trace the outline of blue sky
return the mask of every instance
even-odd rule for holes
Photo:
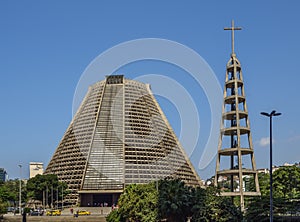
[[[274,120],[274,165],[280,165],[286,162],[293,163],[300,161],[299,98],[300,25],[299,2],[294,0],[287,3],[280,1],[253,1],[249,2],[231,1],[147,1],[29,1],[25,2],[9,1],[0,1],[0,71],[1,75],[0,90],[1,107],[0,112],[0,166],[7,170],[10,178],[19,177],[18,164],[22,164],[24,178],[29,176],[28,168],[29,161],[41,161],[47,165],[72,117],[72,106],[73,98],[78,81],[86,68],[99,54],[112,47],[123,42],[143,38],[159,38],[171,40],[182,44],[196,51],[211,67],[223,87],[225,76],[225,67],[230,55],[230,33],[222,28],[229,26],[233,18],[237,26],[241,26],[243,30],[236,33],[236,53],[242,64],[247,102],[251,124],[257,168],[268,168],[269,150],[264,138],[269,136],[269,121],[260,115],[261,111],[276,110],[284,114]],[[130,78],[149,73],[162,73],[186,84],[197,103],[201,125],[199,144],[190,157],[196,169],[209,133],[210,124],[206,117],[210,115],[209,104],[202,89],[183,77],[183,71],[171,65],[149,61],[144,63],[130,64],[117,70]],[[158,99],[176,133],[180,134],[180,115],[175,105],[163,99]],[[214,175],[215,159],[204,170],[197,170],[202,179]]]

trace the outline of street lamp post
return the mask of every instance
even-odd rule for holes
[[[22,187],[21,183],[22,179],[22,165],[20,164],[18,165],[20,169],[20,173],[19,188],[19,213],[22,214],[21,209],[21,202],[22,204],[21,197],[22,197],[21,192]]]
[[[272,117],[274,116],[278,116],[282,114],[280,113],[276,113],[276,112],[274,109],[271,113],[261,112],[261,116],[262,115],[269,117],[270,121],[270,222],[273,222],[273,186],[272,188],[273,184],[272,169],[272,136]]]

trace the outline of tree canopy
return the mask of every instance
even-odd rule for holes
[[[6,213],[7,209],[7,206],[9,206],[11,202],[15,207],[16,205],[16,204],[19,200],[19,187],[20,181],[18,180],[10,180],[0,184],[0,214]],[[26,196],[26,189],[24,189],[24,185],[23,181],[21,181],[22,185],[22,196]]]
[[[217,189],[212,187],[207,189],[190,187],[185,185],[185,183],[177,179],[166,179],[158,182],[158,184],[153,183],[142,185],[133,184],[126,187],[118,202],[119,209],[112,211],[108,216],[106,221],[110,222],[137,221],[144,222],[164,220],[175,222],[186,222],[188,217],[195,221],[239,221],[242,215],[239,209],[234,206],[228,198],[219,196]]]
[[[67,184],[59,182],[57,176],[52,174],[48,174],[46,175],[37,175],[34,177],[29,179],[26,186],[27,190],[27,198],[32,199],[43,201],[43,193],[45,193],[45,196],[50,197],[45,199],[49,200],[48,201],[48,205],[52,204],[50,203],[52,198],[54,202],[57,201],[57,196],[59,201],[60,198],[61,200],[62,192],[64,192],[64,196],[68,194],[67,188]]]
[[[58,181],[57,175],[38,175],[28,180],[26,184],[21,180],[22,194],[22,204],[30,199],[38,200],[43,201],[43,192],[47,198],[49,206],[51,203],[51,199],[54,202],[61,200],[62,196],[62,191],[65,197],[69,192],[67,188],[68,188],[66,183],[62,183]],[[6,213],[8,205],[14,207],[18,206],[19,199],[20,185],[20,180],[16,179],[17,180],[10,180],[0,183],[0,215]]]
[[[191,209],[193,204],[192,199],[193,201],[193,192],[191,192],[191,187],[186,186],[184,182],[177,179],[174,180],[170,179],[166,179],[159,182],[159,186],[158,201],[159,201],[158,208],[160,218],[165,218],[169,221],[186,221],[186,218],[192,214]]]
[[[274,194],[275,197],[284,198],[299,198],[300,196],[300,169],[296,166],[283,166],[285,167],[281,167],[273,173],[273,184],[275,193]]]
[[[138,185],[134,184],[127,186],[124,192],[119,199],[118,204],[119,209],[115,210],[107,217],[107,221],[109,222],[126,221],[126,219],[129,221],[142,221],[155,222],[157,218],[157,193],[156,186],[153,182],[148,184],[142,184]]]
[[[299,199],[300,195],[300,169],[296,166],[284,166],[276,170],[273,174],[273,199],[274,215],[291,215],[296,213],[300,208],[300,203]],[[269,174],[259,173],[259,181],[261,193],[261,197],[251,198],[248,202],[247,210],[246,214],[246,218],[251,221],[252,220],[267,221],[269,213],[270,190],[270,185]]]

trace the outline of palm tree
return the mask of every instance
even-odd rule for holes
[[[159,186],[159,195],[158,199],[159,217],[162,219],[167,219],[167,221],[177,222],[181,222],[181,221],[185,222],[187,217],[191,215],[192,201],[192,197],[191,188],[186,186],[184,182],[177,179],[173,180],[168,178],[160,181]]]

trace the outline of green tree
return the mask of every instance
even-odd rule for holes
[[[109,214],[107,218],[106,218],[108,222],[129,221],[153,222],[155,222],[157,218],[157,192],[155,183],[151,183],[147,184],[132,184],[126,187],[124,193],[120,197],[118,203],[119,209],[113,211]]]
[[[247,221],[269,221],[269,207],[270,209],[269,201],[269,197],[267,196],[263,196],[261,197],[257,197],[251,198],[248,204],[248,205],[245,217],[246,217]]]
[[[300,196],[300,169],[295,166],[285,166],[281,167],[273,173],[273,196],[274,216],[278,215],[291,214],[296,212],[299,208],[300,204],[298,200]],[[268,220],[269,211],[270,191],[269,181],[270,174],[258,174],[261,193],[261,197],[252,198],[248,201],[247,206],[246,218],[250,221],[257,220],[261,221]]]
[[[111,211],[109,215],[106,217],[106,221],[109,222],[121,222],[126,221],[122,216],[120,212],[120,210],[116,209],[112,211]]]
[[[0,187],[0,201],[2,202],[6,202],[12,200],[16,199],[14,198],[16,197],[12,194],[14,193],[11,193],[7,187],[8,186],[2,185]]]
[[[0,199],[4,202],[6,202],[13,203],[14,207],[15,205],[16,207],[19,200],[19,187],[20,181],[16,179],[17,180],[10,180],[3,183],[0,187]],[[22,189],[22,201],[24,201],[24,197],[26,196],[26,190],[25,185],[23,181],[21,181]]]
[[[45,193],[45,199],[48,199],[48,203],[46,204],[50,205],[51,204],[51,200],[55,201],[53,202],[60,200],[62,196],[62,190],[64,191],[63,195],[65,196],[68,194],[67,185],[66,183],[62,183],[58,181],[58,179],[56,175],[49,174],[47,175],[37,175],[34,177],[29,179],[26,186],[27,190],[27,198],[43,201],[43,197]],[[57,195],[59,199],[57,200]],[[57,192],[58,190],[58,196]]]
[[[269,195],[270,183],[270,175],[268,174],[262,173],[258,173],[258,178],[260,190],[262,196],[266,196]],[[251,190],[253,191],[255,190],[255,186],[254,177],[251,177],[248,182],[249,187],[248,190],[251,191]]]
[[[191,216],[191,209],[193,205],[193,201],[192,190],[190,187],[186,186],[184,182],[177,179],[166,179],[160,181],[159,186],[159,195],[158,199],[159,203],[158,208],[160,220],[165,218],[169,221],[186,221],[187,217]]]
[[[273,173],[273,177],[274,195],[275,197],[284,198],[299,198],[300,196],[300,169],[296,166],[283,166],[285,167],[281,167]]]
[[[6,213],[7,213],[7,204],[4,203],[0,201],[0,220],[2,216],[2,215]]]
[[[7,201],[6,201],[8,198],[8,193],[3,184],[1,184],[0,187],[0,220],[2,216],[2,215],[6,213],[7,212],[6,208],[7,210]]]
[[[242,221],[242,214],[239,208],[234,205],[228,197],[220,196],[219,190],[214,187],[208,187],[206,190],[199,188],[196,189],[196,193],[195,198],[197,202],[193,208],[193,212],[192,221],[198,222],[207,221]]]
[[[111,212],[106,218],[108,222],[120,222],[131,221],[148,222],[162,220],[166,219],[171,222],[177,222],[186,221],[188,217],[192,217],[192,221],[241,221],[242,217],[241,211],[233,204],[230,199],[220,196],[219,191],[214,187],[210,187],[206,189],[198,187],[194,188],[186,185],[181,181],[177,179],[166,179],[159,181],[158,190],[155,183],[140,185],[134,184],[127,186],[124,192],[120,197],[118,203],[119,209]]]
[[[269,196],[270,194],[270,175],[268,174],[263,173],[259,173],[258,176],[259,184],[262,197],[263,196]]]

